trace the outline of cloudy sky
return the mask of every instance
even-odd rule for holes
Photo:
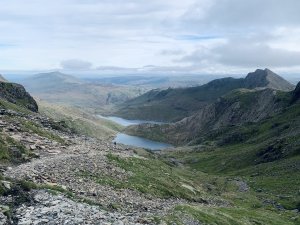
[[[0,7],[0,70],[45,70],[58,69],[74,71],[146,71],[159,72],[230,73],[238,73],[260,68],[267,67],[283,73],[300,73],[300,0],[173,0],[23,0],[1,0]]]

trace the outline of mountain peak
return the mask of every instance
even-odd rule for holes
[[[284,79],[269,69],[267,68],[265,69],[258,69],[254,72],[249,73],[246,77],[245,80],[245,87],[247,88],[266,87],[279,90],[286,91],[290,91],[294,89],[294,86]]]

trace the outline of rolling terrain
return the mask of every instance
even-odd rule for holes
[[[193,130],[196,132],[185,132],[182,139],[182,146],[166,151],[153,152],[111,143],[111,136],[123,128],[97,118],[82,109],[37,101],[38,111],[27,107],[22,101],[12,101],[12,95],[6,98],[7,89],[0,89],[0,105],[1,109],[0,122],[0,163],[1,167],[0,186],[0,223],[5,224],[46,224],[51,222],[55,224],[89,224],[126,225],[157,224],[161,225],[228,224],[246,225],[253,224],[297,225],[300,221],[299,212],[300,201],[299,196],[300,164],[299,156],[300,142],[300,107],[300,84],[292,91],[285,92],[268,88],[256,89],[239,89],[230,91],[206,107],[216,113],[208,112],[209,123],[203,119],[200,112],[179,122],[159,127],[146,127],[149,132],[157,132],[158,136],[167,138],[165,131],[170,131],[166,126],[172,126],[178,132]],[[26,91],[28,100],[30,95]]]
[[[80,107],[85,108],[89,108],[93,110],[98,109],[102,109],[118,102],[122,102],[129,99],[137,96],[144,92],[144,90],[138,87],[129,87],[106,84],[99,84],[82,80],[73,76],[64,74],[59,72],[52,72],[50,73],[43,73],[32,76],[21,81],[22,84],[27,88],[30,93],[40,99],[50,103]]]
[[[139,119],[160,121],[167,122],[172,122],[177,121],[192,115],[197,111],[213,102],[223,95],[233,90],[240,88],[254,89],[257,88],[270,88],[275,90],[288,91],[293,90],[294,86],[279,76],[268,69],[263,70],[257,70],[254,72],[249,74],[244,78],[237,79],[233,78],[223,78],[214,80],[204,85],[195,87],[185,88],[171,88],[164,90],[152,90],[136,98],[128,100],[128,101],[119,105],[113,113],[118,116],[130,119]]]
[[[242,125],[248,123],[258,123],[262,120],[280,113],[286,109],[292,101],[293,92],[284,92],[267,88],[259,90],[240,89],[234,90],[224,95],[213,103],[205,106],[191,116],[183,119],[175,123],[161,125],[153,124],[143,124],[136,126],[132,126],[127,129],[127,133],[144,136],[150,139],[163,141],[178,145],[188,144],[190,142],[194,142],[206,134],[217,130],[224,129],[229,127]]]

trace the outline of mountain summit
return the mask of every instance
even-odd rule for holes
[[[254,72],[250,73],[244,78],[235,78],[229,77],[213,80],[203,85],[194,87],[180,88],[171,88],[164,90],[153,90],[119,105],[114,113],[114,114],[123,118],[132,119],[153,120],[157,121],[170,122],[178,121],[184,118],[192,115],[200,109],[233,90],[238,89],[270,89],[288,92],[294,90],[294,86],[283,78],[268,69],[263,70],[258,69]]]
[[[258,87],[266,87],[274,89],[281,90],[290,91],[294,89],[294,86],[284,79],[275,73],[270,70],[266,68],[267,69],[261,70],[263,69],[258,69],[254,72],[249,73],[246,77],[245,80],[245,87],[250,89]]]

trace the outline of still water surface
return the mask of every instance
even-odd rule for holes
[[[118,117],[112,116],[106,116],[108,117],[104,116],[98,115],[100,118],[109,120],[121,125],[124,126],[136,125],[141,124],[147,123],[154,124],[165,124],[162,122],[153,121],[141,120],[129,120]]]
[[[153,141],[142,137],[128,135],[124,133],[118,133],[114,140],[112,141],[119,143],[132,146],[144,148],[152,150],[160,150],[173,147],[173,146],[167,143]],[[109,120],[121,125],[124,126],[136,125],[141,124],[147,123],[156,124],[163,124],[165,123],[153,121],[137,120],[129,120],[118,117],[110,116],[106,117],[104,116],[98,115],[100,118]]]
[[[166,143],[153,141],[148,139],[135,136],[128,135],[123,133],[119,133],[114,140],[115,142],[123,144],[132,146],[139,147],[152,150],[160,150],[173,147],[172,145]]]

